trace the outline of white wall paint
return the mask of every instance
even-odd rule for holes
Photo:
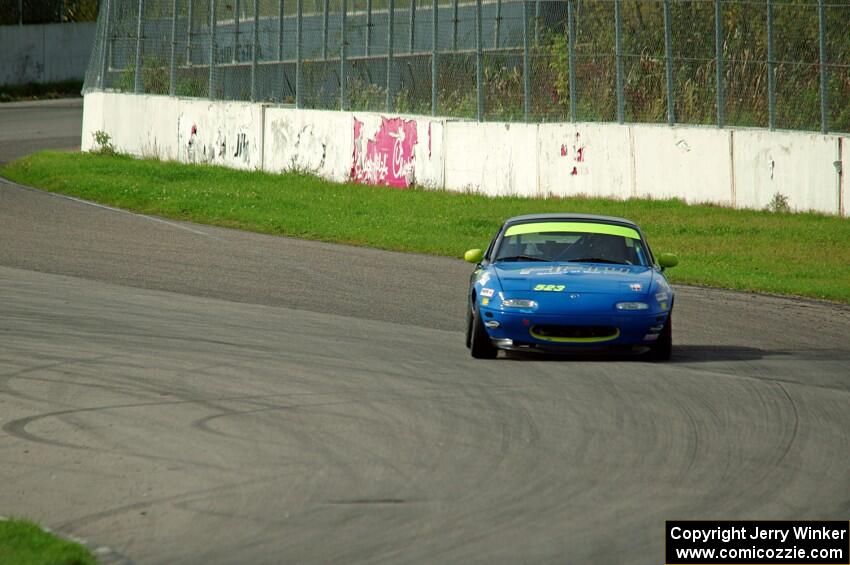
[[[730,156],[731,152],[730,141],[731,131],[714,128],[674,127],[647,125],[631,125],[633,136],[635,186],[634,195],[638,197],[665,198],[679,198],[690,203],[709,202],[732,206],[732,180]]]
[[[495,196],[513,195],[522,196],[539,196],[537,177],[537,125],[520,124],[459,122],[445,122],[445,186],[453,190],[469,190]]]
[[[561,197],[583,195],[596,197],[627,198],[632,195],[633,184],[631,176],[629,130],[628,126],[594,124],[541,124],[538,129],[537,144],[540,189],[543,194]]]
[[[839,181],[835,164],[838,159],[838,142],[834,136],[794,132],[736,131],[734,137],[734,162],[736,185],[736,205],[745,208],[766,208],[776,193],[788,197],[788,204],[795,211],[811,210],[828,213],[837,213]]]
[[[850,202],[847,201],[850,196],[850,137],[844,137],[839,139],[839,146],[842,157],[841,164],[841,176],[839,180],[841,205],[838,213],[846,217],[850,216]]]
[[[85,95],[84,101],[82,123],[81,151],[90,151],[98,148],[92,135],[98,131],[104,131],[105,125],[104,115],[106,103],[105,99],[107,95],[101,92],[93,92]]]
[[[119,151],[137,156],[176,160],[178,153],[176,123],[177,113],[182,104],[186,102],[174,98],[153,96],[137,96],[129,94],[89,93],[85,97],[81,146],[84,151],[97,148],[92,134],[101,130],[111,136],[111,142]]]
[[[591,124],[532,124],[480,123],[419,116],[384,116],[374,113],[297,110],[242,102],[206,101],[156,96],[92,92],[85,97],[82,143],[84,151],[94,148],[92,133],[99,130],[109,133],[117,149],[130,154],[191,162],[207,162],[245,169],[263,169],[274,172],[296,169],[306,170],[333,181],[351,180],[356,148],[381,137],[386,144],[379,158],[390,161],[394,141],[404,126],[408,143],[404,157],[410,166],[405,178],[421,186],[439,189],[476,191],[487,195],[546,196],[575,196],[679,198],[692,203],[703,202],[763,209],[778,191],[786,197],[794,210],[813,210],[829,214],[849,213],[847,177],[850,172],[850,138],[808,133],[644,125]],[[840,198],[839,159],[844,169],[844,193]],[[354,122],[361,123],[361,138],[355,143]]]
[[[176,128],[177,161],[223,165],[239,169],[261,169],[263,160],[263,116],[264,110],[261,105],[244,102],[219,102],[200,100],[177,100],[176,122],[171,123],[171,128]],[[168,97],[150,97],[158,99],[176,100]]]
[[[278,172],[293,170],[304,170],[333,181],[342,182],[347,180],[351,171],[352,139],[352,118],[349,113],[341,112],[284,109],[280,108],[267,108],[265,117],[264,168],[269,171]]]
[[[444,120],[436,119],[427,119],[420,117],[410,117],[417,120],[417,127],[419,143],[416,149],[414,161],[415,171],[415,180],[417,185],[434,189],[441,189],[445,187],[445,133],[446,129]]]

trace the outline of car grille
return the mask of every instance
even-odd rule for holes
[[[531,328],[531,334],[540,339],[596,339],[614,338],[618,336],[619,332],[618,328],[611,326],[576,326],[554,325],[536,325]]]

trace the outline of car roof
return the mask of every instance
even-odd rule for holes
[[[543,213],[539,214],[531,214],[518,216],[510,218],[505,221],[505,225],[517,223],[528,223],[536,221],[567,220],[577,220],[604,223],[613,223],[638,228],[637,224],[632,221],[623,218],[607,216],[585,214],[567,213]]]

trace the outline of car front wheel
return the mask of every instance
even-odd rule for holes
[[[468,306],[466,313],[466,323],[465,344],[468,349],[471,348],[472,331],[473,325],[473,321],[472,308]]]
[[[666,361],[671,358],[672,350],[672,311],[668,316],[668,317],[664,327],[661,332],[657,341],[652,345],[650,347],[648,354],[649,359],[653,361]]]
[[[470,328],[470,350],[472,358],[483,359],[493,359],[497,357],[498,350],[493,345],[485,328],[477,305],[473,305]]]

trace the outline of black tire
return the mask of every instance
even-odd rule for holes
[[[478,359],[496,359],[498,351],[493,345],[487,333],[480,315],[477,305],[473,306],[471,325],[470,352],[472,357]]]
[[[468,306],[466,314],[466,323],[465,344],[468,349],[471,348],[473,321],[472,308]]]
[[[657,341],[649,347],[648,358],[653,361],[666,361],[670,359],[672,354],[672,311],[668,316],[667,321]]]

